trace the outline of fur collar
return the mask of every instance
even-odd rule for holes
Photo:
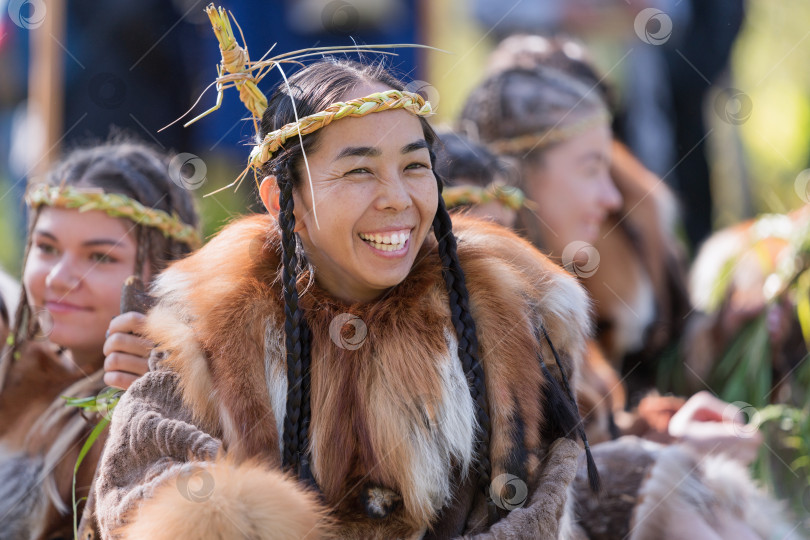
[[[313,282],[300,297],[312,332],[312,466],[317,482],[342,523],[362,536],[363,527],[374,527],[358,501],[380,486],[401,497],[400,508],[386,519],[389,533],[403,537],[425,530],[454,495],[453,470],[466,471],[473,460],[474,410],[458,355],[439,258],[431,236],[408,278],[376,302],[348,306],[332,298]],[[277,466],[286,400],[286,375],[278,230],[272,217],[258,214],[232,223],[199,252],[172,265],[157,281],[153,293],[161,299],[149,316],[149,335],[167,354],[163,364],[180,374],[182,397],[201,427],[222,438],[229,452],[239,458],[260,457]],[[535,341],[533,330],[542,321],[567,364],[568,374],[575,379],[589,331],[589,306],[584,292],[575,280],[516,235],[498,226],[458,216],[453,219],[461,263],[466,275],[486,379],[492,428],[490,451],[493,478],[506,472],[526,480],[532,487],[551,438],[544,432],[543,376],[534,355],[538,347],[553,373],[557,373],[549,349]],[[368,331],[363,339],[349,330],[351,325]]]

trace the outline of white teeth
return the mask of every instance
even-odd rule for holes
[[[406,231],[401,233],[393,233],[389,235],[375,234],[360,234],[361,239],[362,239],[369,243],[374,247],[382,251],[396,251],[402,249],[409,238],[410,235],[410,231]]]

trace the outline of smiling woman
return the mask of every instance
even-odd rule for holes
[[[132,326],[133,334],[108,345],[106,334],[111,321],[119,315],[124,281],[133,274],[147,282],[171,260],[189,252],[197,220],[191,197],[169,179],[166,158],[141,144],[123,142],[73,151],[48,174],[44,182],[29,186],[26,199],[31,214],[23,272],[23,291],[0,367],[0,483],[3,487],[0,508],[5,538],[65,538],[73,536],[73,514],[82,508],[70,508],[71,488],[80,448],[99,418],[85,418],[80,409],[67,407],[62,396],[85,397],[98,395],[106,384],[119,386],[143,373],[151,343],[138,335],[137,325]],[[105,437],[103,433],[75,474],[77,498],[88,494]],[[119,352],[105,356],[107,346]]]
[[[432,109],[381,67],[330,59],[302,68],[268,98],[251,161],[263,177],[259,193],[270,214],[247,217],[230,224],[196,254],[175,263],[157,278],[155,293],[161,298],[147,318],[148,337],[157,343],[153,370],[133,384],[117,405],[96,491],[101,533],[126,538],[217,537],[294,538],[324,536],[350,538],[447,538],[459,536],[556,538],[564,522],[566,491],[576,467],[578,420],[569,386],[577,377],[589,326],[585,293],[573,279],[519,237],[496,225],[460,217],[451,221],[440,195],[444,183],[433,171],[435,134],[425,119]],[[187,485],[191,476],[202,481],[202,490]]]

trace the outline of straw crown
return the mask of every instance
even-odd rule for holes
[[[201,239],[196,229],[164,211],[148,207],[122,194],[105,192],[95,189],[80,189],[69,186],[53,186],[39,183],[31,188],[26,195],[26,203],[34,209],[44,205],[59,208],[76,209],[80,212],[99,210],[115,218],[127,218],[140,225],[158,229],[165,237],[186,243],[194,250],[202,244]]]
[[[475,205],[495,201],[512,210],[518,210],[526,203],[526,198],[523,192],[518,188],[497,183],[492,183],[485,187],[473,186],[454,186],[443,189],[442,196],[448,209],[449,208],[467,204]]]
[[[252,150],[249,163],[255,167],[259,167],[268,161],[277,150],[282,147],[289,138],[309,134],[328,125],[334,120],[349,117],[361,117],[374,112],[379,112],[396,109],[404,109],[418,116],[429,116],[433,114],[432,106],[420,94],[392,89],[343,102],[335,102],[322,111],[302,118],[297,122],[290,123],[277,130],[268,133],[258,145]]]
[[[556,126],[538,133],[532,133],[509,138],[498,139],[489,143],[488,147],[495,152],[503,154],[514,154],[522,152],[529,152],[568,140],[586,131],[604,120],[609,122],[611,118],[607,112],[599,112],[567,125],[561,126]]]

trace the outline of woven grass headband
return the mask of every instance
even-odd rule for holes
[[[302,118],[297,122],[289,123],[281,128],[267,134],[259,144],[254,147],[250,155],[250,164],[255,167],[259,167],[268,161],[277,150],[290,138],[309,134],[328,125],[335,120],[348,117],[361,117],[371,113],[397,109],[403,109],[418,116],[429,116],[433,114],[431,104],[424,99],[420,94],[392,89],[343,102],[335,102],[322,111]]]
[[[567,125],[553,127],[538,133],[532,133],[509,138],[499,139],[486,144],[490,149],[499,154],[513,155],[521,153],[526,153],[568,140],[588,130],[601,122],[611,120],[611,116],[606,111],[601,111],[595,114],[586,116],[582,119]]]
[[[195,228],[182,222],[179,218],[161,210],[147,207],[123,194],[113,193],[106,193],[97,189],[81,189],[69,186],[53,186],[45,184],[37,184],[28,190],[25,199],[30,208],[45,206],[70,209],[76,209],[80,212],[84,212],[96,210],[105,212],[109,217],[130,219],[137,224],[157,229],[166,237],[188,244],[194,250],[202,244],[200,236]]]
[[[517,211],[526,204],[526,198],[523,192],[518,188],[498,183],[492,183],[485,187],[463,185],[448,187],[443,190],[442,196],[448,209],[463,205],[477,205],[495,201],[507,208]]]

